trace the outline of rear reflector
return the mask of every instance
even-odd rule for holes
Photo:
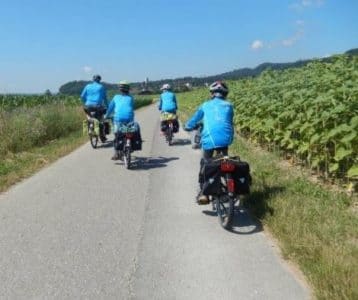
[[[234,179],[228,179],[227,182],[227,188],[229,193],[234,193],[235,191],[235,184]]]
[[[229,162],[221,162],[221,171],[224,172],[233,172],[235,169],[235,165]]]

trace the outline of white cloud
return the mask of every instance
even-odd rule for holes
[[[304,26],[305,22],[302,20],[297,20],[296,23],[297,26]]]
[[[298,30],[293,36],[288,38],[281,41],[281,44],[286,47],[288,47],[293,46],[296,42],[300,40],[304,34],[303,30]]]
[[[264,45],[262,41],[260,40],[256,40],[254,41],[253,41],[251,45],[251,49],[256,50],[261,49],[259,48],[263,48]]]
[[[325,0],[301,0],[301,1],[293,3],[290,6],[290,8],[295,10],[297,11],[301,11],[305,9],[305,8],[312,7],[320,7],[323,5],[324,5]]]
[[[92,67],[88,66],[84,66],[83,69],[84,72],[88,74],[88,73],[92,72]]]

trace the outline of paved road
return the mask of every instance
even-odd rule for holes
[[[175,147],[168,147],[159,133],[158,111],[153,106],[137,111],[137,118],[142,125],[142,134],[145,141],[143,151],[137,153],[135,170],[127,170],[118,162],[111,162],[112,148],[106,146],[95,151],[87,144],[4,193],[0,195],[0,299],[309,299],[309,293],[293,276],[275,253],[270,242],[244,212],[238,212],[235,221],[235,233],[224,231],[219,225],[216,217],[211,214],[209,206],[196,206],[194,201],[200,152],[191,149],[187,134],[183,132],[176,135]]]

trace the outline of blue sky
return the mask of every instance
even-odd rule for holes
[[[189,76],[213,75],[243,67],[254,67],[263,62],[285,62],[314,57],[321,57],[358,47],[358,0],[173,0],[31,0],[0,0],[0,93],[43,93],[47,88],[55,93],[62,84],[72,80],[89,80],[95,72],[101,74],[104,81],[114,83],[124,79],[131,81],[143,81],[147,76],[151,80]]]

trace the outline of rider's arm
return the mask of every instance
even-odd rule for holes
[[[85,105],[87,93],[87,86],[85,87],[84,88],[82,92],[80,98],[81,96],[81,100]]]
[[[161,112],[162,108],[162,97],[160,96],[159,101],[158,108]]]
[[[233,124],[233,116],[234,114],[233,107],[231,104],[229,113],[230,115],[229,116],[231,124]]]
[[[234,113],[233,109],[233,105],[231,105],[230,108],[229,113],[229,117],[231,125],[233,126],[233,117]],[[233,130],[233,137],[235,134],[235,130]]]
[[[134,102],[135,101],[134,97],[131,97],[131,100],[130,104],[132,109],[134,110],[135,107]]]
[[[194,129],[194,128],[199,121],[203,118],[204,114],[202,107],[201,105],[196,112],[194,114],[190,120],[189,119],[185,125],[185,128],[190,129]]]
[[[175,94],[173,96],[173,100],[175,104],[175,110],[177,110],[178,109],[177,102]]]
[[[115,103],[114,105],[114,100],[112,99],[113,100],[109,103],[105,117],[106,118],[108,118],[112,113],[114,109]]]
[[[102,90],[102,97],[104,106],[107,107],[108,105],[108,101],[107,96],[106,89],[103,85]]]

